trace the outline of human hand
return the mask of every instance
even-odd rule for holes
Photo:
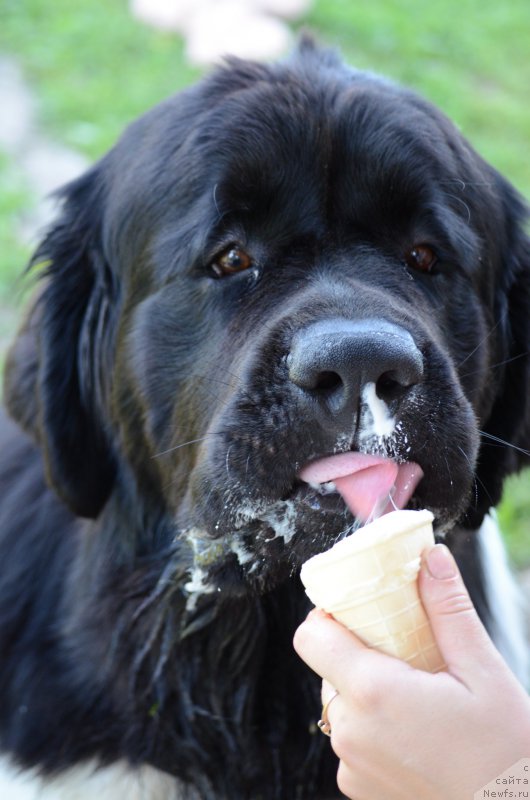
[[[339,788],[346,796],[356,800],[471,800],[475,792],[523,757],[530,757],[530,699],[494,647],[475,611],[452,555],[444,545],[436,545],[425,556],[419,576],[420,594],[438,645],[447,665],[447,672],[429,674],[367,647],[353,634],[322,611],[312,611],[296,633],[293,646],[305,662],[323,678],[323,701],[328,700],[336,687],[339,693],[328,708],[332,747],[339,759],[337,780]]]

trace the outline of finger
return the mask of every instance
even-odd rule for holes
[[[493,660],[496,661],[500,658],[474,608],[455,561],[447,547],[440,544],[435,546],[425,554],[419,577],[419,587],[421,598],[439,648],[450,673],[469,686],[483,672],[488,673]]]
[[[294,639],[294,647],[302,659],[318,674],[344,695],[351,695],[352,685],[359,684],[360,675],[371,675],[376,671],[382,674],[389,670],[408,666],[395,659],[370,649],[351,632],[322,611],[313,611],[297,630]]]
[[[329,701],[336,691],[335,687],[324,678],[322,681],[321,695],[322,705],[325,706]]]

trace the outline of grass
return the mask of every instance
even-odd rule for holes
[[[41,118],[48,131],[59,137],[63,143],[78,148],[94,159],[111,146],[127,122],[168,95],[179,90],[196,78],[199,72],[186,66],[183,59],[183,47],[179,38],[158,34],[139,24],[128,14],[126,2],[99,0],[83,0],[74,4],[67,0],[57,0],[52,4],[39,0],[3,0],[3,20],[0,32],[0,48],[21,60],[27,78],[39,92],[41,103]]]
[[[0,152],[0,174],[1,178],[0,201],[0,367],[2,363],[2,352],[13,331],[24,294],[20,278],[20,274],[30,255],[30,247],[23,242],[20,233],[24,212],[30,206],[32,201],[29,189],[7,156]]]
[[[19,233],[22,223],[23,212],[31,204],[31,197],[29,189],[7,156],[0,152],[0,173],[2,180],[0,195],[0,258],[2,265],[0,285],[0,303],[7,304],[13,299],[9,297],[9,291],[18,272],[27,259],[29,251],[28,247],[23,244]]]
[[[498,509],[498,515],[512,563],[518,568],[530,568],[530,475],[528,470],[518,475],[510,477],[505,485],[503,501]]]
[[[321,41],[340,48],[351,64],[386,74],[415,88],[443,108],[486,159],[507,175],[523,194],[530,198],[530,104],[527,99],[530,80],[530,6],[527,0],[428,0],[373,0],[362,4],[345,0],[317,0],[303,25],[313,31]],[[39,100],[39,122],[46,134],[94,159],[111,146],[127,122],[163,98],[195,80],[199,72],[184,63],[182,42],[175,36],[155,32],[135,21],[129,14],[125,0],[54,0],[1,0],[0,54],[16,58]],[[16,277],[30,252],[18,233],[24,213],[35,199],[14,165],[0,152],[0,342],[11,326],[18,291],[13,289]],[[500,511],[513,559],[520,565],[530,565],[530,480],[527,475],[509,482]]]
[[[439,105],[459,126],[483,155],[514,182],[521,192],[530,198],[530,161],[526,156],[530,132],[530,105],[527,98],[530,81],[530,7],[527,0],[511,0],[507,4],[493,0],[429,0],[428,4],[415,0],[376,0],[370,3],[352,3],[348,0],[329,0],[317,4],[308,21],[326,41],[339,45],[351,62],[357,66],[382,72],[416,89]]]

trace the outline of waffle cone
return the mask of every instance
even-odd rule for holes
[[[433,545],[432,514],[427,511],[397,511],[386,514],[335,545],[329,550],[310,559],[302,566],[301,577],[309,597],[316,606],[323,609],[353,632],[368,645],[406,661],[413,666],[431,672],[441,671],[445,666],[435,641],[418,593],[417,580],[423,550]]]

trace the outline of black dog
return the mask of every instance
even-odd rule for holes
[[[511,186],[476,154],[448,120],[430,104],[382,79],[348,69],[334,56],[305,42],[292,60],[274,67],[236,61],[142,117],[92,170],[64,190],[63,212],[34,257],[44,275],[40,292],[8,357],[4,395],[12,420],[2,422],[0,509],[0,732],[7,763],[20,766],[48,799],[70,786],[66,796],[285,800],[336,797],[335,764],[327,740],[315,731],[320,685],[292,651],[292,634],[309,609],[298,575],[301,563],[351,529],[353,518],[338,494],[300,480],[305,465],[336,453],[374,454],[420,468],[424,476],[407,502],[410,508],[429,508],[459,558],[475,602],[491,630],[498,600],[484,579],[477,531],[529,443],[530,245],[524,233],[525,206]]]

